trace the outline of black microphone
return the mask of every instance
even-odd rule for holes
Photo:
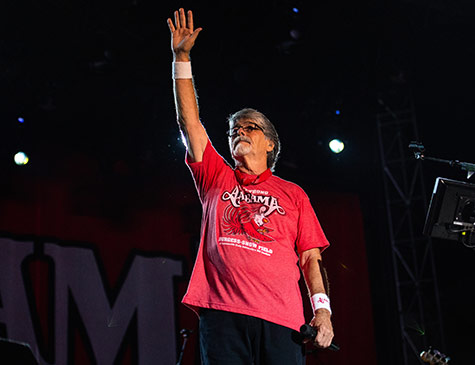
[[[316,336],[317,336],[317,332],[316,329],[311,326],[307,324],[303,324],[300,328],[300,334],[306,339],[308,339],[314,341]],[[328,348],[329,350],[336,351],[340,350],[340,347],[336,344],[332,342]]]

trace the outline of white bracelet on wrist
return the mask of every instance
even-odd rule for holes
[[[173,62],[172,65],[172,76],[173,80],[180,79],[192,79],[192,77],[191,62]]]
[[[330,306],[330,301],[327,295],[322,293],[318,293],[313,295],[312,295],[310,299],[313,312],[314,314],[317,309],[323,308],[326,309],[330,312],[330,315],[332,312]]]

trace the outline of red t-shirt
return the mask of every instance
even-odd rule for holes
[[[324,249],[329,245],[306,194],[299,186],[275,176],[269,170],[258,176],[247,175],[233,170],[215,150],[209,140],[201,162],[186,161],[192,173],[203,209],[200,246],[187,292],[182,301],[191,307],[211,308],[253,316],[296,330],[304,323],[302,299],[298,283],[300,275],[297,253],[317,247]]]

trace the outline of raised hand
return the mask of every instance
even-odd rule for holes
[[[167,21],[171,34],[171,45],[172,51],[176,60],[186,61],[189,60],[189,54],[199,33],[201,32],[202,28],[198,28],[194,31],[193,19],[193,15],[190,9],[185,16],[185,9],[181,8],[179,10],[174,12],[175,25],[169,17]]]

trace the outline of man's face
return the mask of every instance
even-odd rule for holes
[[[274,145],[272,141],[268,140],[264,134],[262,127],[252,120],[246,119],[239,119],[234,125],[228,134],[229,134],[229,139],[230,149],[233,157],[239,159],[239,158],[253,153],[256,156],[267,156],[267,152],[269,152],[273,149]]]

